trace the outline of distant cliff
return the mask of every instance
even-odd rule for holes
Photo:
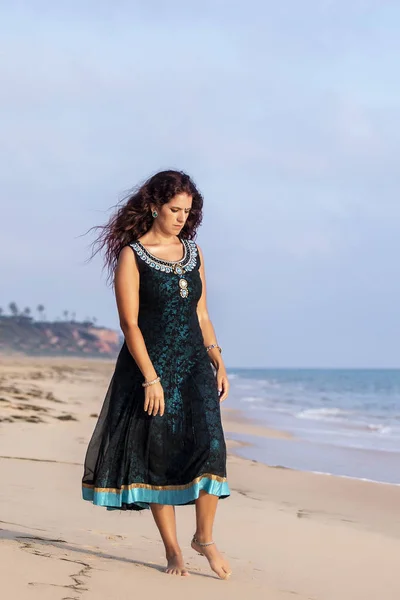
[[[54,322],[42,321],[35,321],[30,317],[22,315],[16,316],[0,316],[0,353],[21,353],[29,355],[61,355],[103,357],[115,357],[121,346],[123,339],[119,332],[96,326],[92,322],[58,321]]]

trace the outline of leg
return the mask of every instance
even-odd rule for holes
[[[167,563],[166,573],[185,576],[190,575],[184,566],[184,562],[177,538],[175,512],[175,508],[174,506],[151,503],[150,505],[155,522],[158,528],[165,547],[168,564]]]
[[[214,520],[219,499],[218,496],[212,495],[207,493],[202,490],[196,502],[196,529],[195,538],[197,542],[210,542],[214,540],[212,536]],[[192,547],[207,558],[211,567],[221,579],[227,579],[231,573],[229,563],[223,557],[218,550],[215,544],[207,546],[201,546],[192,540]]]

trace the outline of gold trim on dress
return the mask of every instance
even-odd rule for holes
[[[97,488],[90,484],[82,483],[82,487],[93,489],[95,492],[102,493],[116,493],[118,494],[125,490],[129,490],[135,488],[143,489],[160,490],[166,490],[177,491],[186,489],[199,482],[201,479],[206,478],[222,483],[227,481],[227,478],[211,474],[205,474],[198,477],[188,484],[181,485],[155,486],[149,484],[139,483],[134,483],[127,485],[122,485],[121,488]]]

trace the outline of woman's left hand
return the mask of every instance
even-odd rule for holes
[[[218,393],[219,393],[219,398],[220,402],[224,401],[227,397],[229,392],[229,383],[226,372],[225,368],[221,367],[217,370],[216,376]]]

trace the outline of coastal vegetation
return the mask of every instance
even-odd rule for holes
[[[17,306],[16,302],[12,301],[7,305],[8,313],[0,306],[0,353],[6,354],[13,353],[20,353],[30,355],[57,355],[94,356],[115,357],[123,341],[119,332],[97,325],[97,317],[86,317],[82,320],[77,320],[75,311],[65,309],[60,317],[48,321],[44,304],[38,304],[34,310],[28,306],[22,309]]]

